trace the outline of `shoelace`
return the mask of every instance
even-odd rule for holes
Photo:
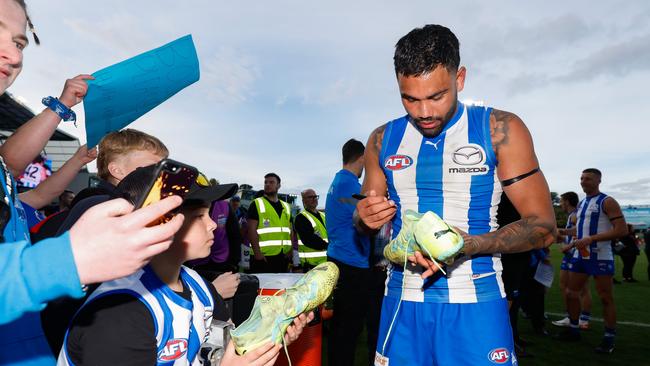
[[[381,355],[385,357],[385,349],[388,341],[401,306],[403,300],[403,296],[405,288],[405,282],[406,276],[405,272],[402,272],[402,285],[399,302],[390,324],[386,337],[382,346],[382,350]],[[436,266],[442,273],[446,275],[446,273],[444,270],[433,257],[429,251],[425,248],[419,247],[426,251],[428,255]],[[437,238],[442,235],[452,230],[448,227],[450,229],[440,231],[434,234]],[[404,264],[403,268],[406,269],[408,262],[408,258],[406,255],[404,259]]]

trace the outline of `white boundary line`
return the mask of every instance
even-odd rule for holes
[[[617,321],[616,324],[619,325],[626,325],[642,327],[646,328],[650,328],[650,324],[646,323],[637,322],[623,321]],[[563,317],[567,315],[564,314],[547,312],[546,314],[553,316]],[[603,322],[603,318],[597,318],[591,317],[591,321]]]

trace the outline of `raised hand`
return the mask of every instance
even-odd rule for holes
[[[394,201],[390,200],[383,196],[378,196],[374,190],[371,190],[368,194],[368,196],[357,203],[357,212],[360,219],[367,228],[374,230],[376,230],[392,219],[396,212],[396,206]]]
[[[86,94],[88,89],[88,86],[85,80],[92,80],[95,78],[91,75],[85,74],[81,74],[71,79],[67,79],[64,85],[64,88],[59,98],[60,101],[69,108],[73,107],[82,101]]]

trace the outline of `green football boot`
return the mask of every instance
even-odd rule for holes
[[[428,211],[418,220],[414,227],[413,235],[423,254],[435,260],[449,264],[453,263],[455,257],[463,247],[464,243],[462,236],[454,230],[434,212]]]
[[[301,314],[315,309],[327,299],[333,290],[338,280],[339,270],[333,262],[325,262],[315,267],[299,279],[292,287],[288,288],[281,294],[274,296],[257,296],[251,314],[248,319],[230,333],[237,353],[242,355],[266,343],[271,342],[282,345],[286,330],[296,317]]]
[[[411,210],[406,210],[402,220],[402,225],[399,234],[384,247],[384,254],[385,258],[394,263],[404,266],[408,256],[412,256],[416,250],[419,250],[414,235],[415,224],[418,222],[423,215]]]

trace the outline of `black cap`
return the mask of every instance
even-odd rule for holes
[[[137,198],[144,194],[144,191],[148,189],[148,185],[153,179],[156,168],[156,164],[138,168],[129,174],[118,184],[117,189],[124,198],[128,200],[135,205]],[[212,202],[226,199],[232,196],[238,191],[238,184],[224,184],[204,186],[199,185],[194,181],[184,199],[183,204],[192,204],[196,203],[208,205],[209,206]]]
[[[209,205],[213,202],[223,200],[229,198],[235,194],[238,189],[238,185],[233,183],[231,184],[221,184],[206,186],[201,186],[194,181],[188,193],[184,199],[184,204],[187,203],[200,202]]]

